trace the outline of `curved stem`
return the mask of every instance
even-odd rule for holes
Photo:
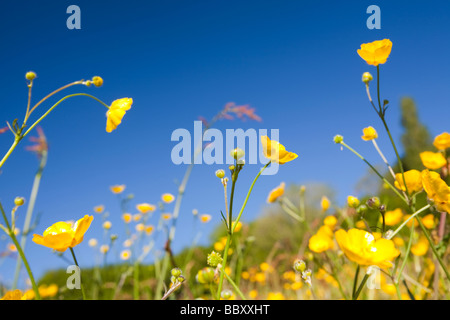
[[[432,206],[428,204],[412,214],[409,218],[404,221],[396,230],[387,237],[389,240],[393,238],[408,222],[415,217],[420,213],[430,208]],[[420,220],[419,218],[418,220]]]

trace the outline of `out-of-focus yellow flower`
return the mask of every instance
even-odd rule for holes
[[[261,141],[265,157],[269,158],[272,162],[276,162],[280,164],[284,164],[297,158],[299,156],[292,152],[286,151],[284,146],[278,142],[271,140],[266,136],[261,136]]]
[[[96,247],[98,243],[97,239],[93,238],[92,238],[88,241],[88,245],[91,247]]]
[[[73,226],[66,222],[58,222],[49,227],[44,231],[43,236],[36,234],[33,235],[33,241],[38,244],[51,248],[60,252],[66,251],[69,247],[73,248],[74,247],[83,241],[84,235],[88,229],[94,217],[86,215],[77,221]]]
[[[145,231],[147,235],[148,235],[152,234],[154,230],[154,226],[150,225],[149,225],[145,227]]]
[[[234,232],[239,232],[241,230],[243,225],[241,221],[238,221],[237,226],[236,224],[236,228],[235,225],[236,223],[234,220],[232,223],[232,228],[235,228],[234,230]]]
[[[106,131],[109,133],[116,129],[118,125],[122,122],[122,119],[126,112],[130,109],[133,102],[132,98],[121,98],[123,99],[118,99],[114,101],[113,102],[109,108],[109,109],[106,114],[107,118]]]
[[[351,229],[347,232],[341,228],[335,234],[336,239],[340,247],[348,259],[359,264],[359,265],[366,266],[375,265],[381,268],[388,268],[392,266],[392,261],[400,254],[399,250],[395,248],[394,241],[382,238],[375,240],[375,237],[370,233],[363,230],[355,229]]]
[[[127,248],[131,247],[133,243],[133,240],[131,239],[126,239],[123,244],[124,247]]]
[[[356,222],[355,225],[358,229],[365,229],[366,227],[366,225],[363,220],[360,220]]]
[[[285,296],[280,292],[269,292],[267,296],[267,300],[285,300]]]
[[[369,141],[378,138],[378,136],[377,131],[372,127],[370,126],[363,129],[363,135],[361,138],[366,141]]]
[[[143,232],[145,229],[145,225],[142,223],[140,223],[136,225],[135,228],[137,232]]]
[[[138,213],[137,213],[133,215],[133,221],[136,222],[140,221],[142,217],[142,214]]]
[[[424,189],[426,192],[429,199],[433,200],[437,210],[443,212],[450,213],[450,189],[448,185],[441,179],[439,174],[435,172],[427,170],[423,170],[422,173],[422,180]]]
[[[413,222],[415,227],[416,227],[419,225],[418,221],[414,218],[410,220],[406,223],[407,227],[411,227]],[[408,214],[403,216],[403,221],[404,221],[408,220],[411,216],[412,215]]]
[[[58,286],[55,284],[48,285],[48,286],[44,284],[39,286],[38,290],[41,297],[42,298],[50,298],[56,296],[58,292]]]
[[[214,245],[214,250],[219,251],[223,251],[225,247],[225,245],[221,242],[215,242]]]
[[[408,190],[408,192],[413,193],[421,191],[423,189],[421,173],[420,171],[414,169],[404,172],[404,177],[406,182],[406,186]],[[401,173],[397,173],[395,176],[396,180],[395,181],[395,187],[402,190],[402,191],[406,191],[405,185],[404,184],[403,177]]]
[[[273,267],[269,264],[266,262],[264,262],[260,264],[260,269],[265,272],[269,272],[269,273],[274,271]]]
[[[397,209],[389,211],[386,211],[384,217],[385,215],[385,224],[388,226],[394,226],[398,224],[402,221],[403,215],[403,211],[399,208],[397,208]],[[382,217],[380,217],[380,222],[382,222]]]
[[[450,148],[450,133],[446,132],[443,132],[443,133],[435,137],[433,144],[438,150],[444,150],[448,148]]]
[[[266,276],[264,272],[257,272],[254,276],[254,280],[259,283],[264,283],[266,280]]]
[[[16,290],[8,291],[0,300],[27,300],[27,297],[23,294],[21,290],[17,289]]]
[[[316,274],[315,272],[315,277],[319,280],[324,280],[328,283],[335,287],[338,287],[338,283],[336,279],[322,268],[320,268]]]
[[[7,247],[10,252],[17,252],[17,248],[16,247],[14,244],[10,243]]]
[[[215,273],[213,268],[209,267],[202,268],[204,269],[199,270],[196,276],[197,283],[198,282],[202,284],[209,284],[213,282],[214,280]]]
[[[322,196],[321,201],[321,207],[323,212],[327,211],[328,210],[330,206],[330,202],[328,198],[326,196]]]
[[[111,229],[112,225],[113,224],[109,221],[105,221],[102,226],[103,226],[104,229],[107,230]]]
[[[356,51],[362,59],[366,61],[366,63],[370,65],[377,66],[380,64],[384,64],[387,60],[391,52],[392,46],[392,42],[388,39],[382,39],[384,40],[379,40],[369,43],[361,44],[361,48]]]
[[[252,299],[256,299],[256,298],[258,295],[258,291],[255,289],[251,290],[249,293],[249,297]]]
[[[245,280],[248,280],[250,277],[250,275],[248,271],[243,271],[241,274],[241,278]]]
[[[284,194],[285,188],[285,184],[283,181],[280,185],[270,191],[270,192],[267,199],[267,203],[272,203],[274,202]]]
[[[175,196],[169,193],[164,193],[161,197],[162,201],[168,204],[169,204],[175,200]]]
[[[200,214],[200,218],[199,216],[201,222],[204,223],[206,223],[210,221],[211,219],[211,215],[206,214],[202,214],[201,216]]]
[[[115,185],[110,187],[111,192],[113,192],[115,194],[119,194],[123,192],[125,190],[126,186],[124,185]]]
[[[333,233],[329,226],[325,226],[327,225],[320,227],[316,234],[312,236],[309,240],[309,242],[308,246],[311,251],[318,253],[320,253],[330,249],[334,248]]]
[[[100,251],[102,254],[106,254],[109,250],[110,249],[109,245],[104,245],[100,246]]]
[[[103,213],[103,212],[105,208],[103,205],[98,205],[100,206],[95,206],[93,210],[94,210],[95,213],[99,213],[99,214]]]
[[[163,220],[170,220],[172,217],[173,216],[169,213],[163,213],[161,216]]]
[[[141,203],[136,205],[136,209],[141,213],[144,214],[148,214],[146,213],[152,212],[156,210],[156,206],[153,205],[148,203]]]
[[[125,250],[123,250],[120,255],[121,260],[125,260],[124,261],[128,260],[131,256],[131,251],[127,249]]]
[[[435,218],[433,214],[428,214],[422,218],[422,221],[424,225],[427,229],[431,229],[435,228],[436,224],[435,222]]]
[[[132,219],[132,215],[129,213],[124,213],[123,215],[122,213],[122,218],[124,222],[128,224],[129,223],[130,223]]]
[[[336,226],[337,222],[337,218],[335,216],[331,215],[329,216],[327,216],[324,220],[324,225],[328,226],[328,228],[329,226],[331,230],[332,229]]]
[[[420,239],[415,244],[411,246],[411,252],[416,256],[422,256],[426,254],[430,246],[428,241],[426,237],[422,235],[418,238]]]
[[[436,170],[442,168],[447,162],[445,158],[442,154],[438,152],[425,151],[419,154],[423,165],[427,168],[429,169]]]
[[[347,203],[349,207],[355,208],[359,206],[360,202],[358,198],[350,195],[347,198]]]
[[[397,236],[392,239],[393,240],[395,245],[398,247],[404,246],[405,243],[404,240],[400,237]]]

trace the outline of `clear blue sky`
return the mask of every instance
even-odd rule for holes
[[[382,97],[392,102],[387,116],[395,139],[400,138],[399,107],[400,98],[408,94],[416,100],[421,118],[433,135],[448,131],[450,72],[450,43],[449,37],[450,3],[446,1],[315,1],[308,4],[302,1],[11,1],[2,5],[0,12],[1,69],[0,86],[0,124],[24,116],[27,90],[24,74],[31,69],[37,73],[33,97],[34,102],[62,84],[99,75],[106,80],[102,88],[77,87],[66,92],[88,92],[109,103],[119,97],[133,97],[134,104],[117,130],[110,134],[105,132],[105,108],[88,98],[78,97],[59,106],[42,124],[50,144],[49,159],[43,178],[35,211],[43,214],[36,232],[42,234],[46,227],[57,221],[81,218],[85,214],[91,214],[95,205],[104,204],[110,212],[114,231],[124,240],[123,229],[116,199],[108,189],[112,184],[127,184],[127,191],[136,195],[133,204],[142,202],[157,203],[164,192],[176,193],[175,180],[181,180],[186,167],[172,164],[170,156],[174,143],[170,141],[171,132],[179,127],[193,131],[193,121],[200,116],[210,118],[228,102],[251,105],[262,118],[262,123],[221,120],[216,127],[222,130],[235,128],[280,129],[280,140],[289,149],[299,154],[299,158],[281,167],[278,175],[262,177],[254,190],[243,219],[248,222],[258,216],[265,205],[266,194],[281,182],[300,184],[319,182],[327,184],[336,190],[336,203],[343,203],[347,195],[353,193],[356,182],[367,170],[366,166],[348,151],[341,152],[331,140],[335,134],[343,134],[346,141],[376,163],[381,163],[371,144],[361,141],[362,128],[372,124],[380,133],[379,144],[392,162],[394,156],[378,119],[367,101],[360,75],[367,70],[375,73],[375,68],[367,65],[356,53],[361,43],[387,38],[393,41],[392,55],[382,69]],[[175,252],[188,245],[193,237],[191,209],[214,216],[212,221],[204,226],[202,243],[208,243],[208,233],[219,221],[219,210],[223,209],[222,187],[214,176],[214,171],[224,166],[195,166],[184,200],[174,246]],[[0,199],[6,209],[10,209],[15,195],[28,198],[37,164],[35,156],[24,150],[25,140],[7,162],[0,177]],[[48,250],[29,241],[26,250],[37,278],[46,270],[67,265]],[[236,205],[240,206],[244,195],[260,165],[246,167],[240,178]],[[381,6],[381,30],[368,30],[366,9],[371,3]],[[81,30],[68,30],[66,9],[72,3],[81,7]],[[92,264],[92,252],[85,242],[76,248],[81,266]],[[12,278],[14,262],[6,258],[0,267],[2,283]],[[101,220],[97,215],[85,238],[101,238]],[[6,152],[12,141],[11,133],[0,134],[0,149]],[[62,94],[40,107],[41,113]],[[23,223],[25,209],[19,212],[19,228]],[[1,249],[8,241],[0,241]]]

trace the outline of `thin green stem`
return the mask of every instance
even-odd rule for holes
[[[242,300],[246,300],[246,298],[245,297],[241,291],[232,279],[224,271],[220,271],[224,273],[227,280],[231,285],[234,289],[236,293],[240,296]]]
[[[231,242],[232,236],[232,234],[228,232],[227,239],[223,255],[224,255],[223,258],[221,269],[220,277],[219,278],[218,291],[216,299],[219,300],[220,300],[220,295],[222,290],[223,282],[225,271],[225,267],[227,262],[229,247]]]
[[[74,251],[72,247],[69,247],[70,250],[75,264],[79,269],[80,271],[80,278],[81,288],[83,300],[86,300],[85,290],[84,289],[84,285],[81,278],[81,268],[80,268],[75,255]]]
[[[432,206],[429,204],[416,211],[398,227],[394,232],[390,233],[387,239],[392,239],[407,223],[419,214],[424,211],[430,208]],[[419,218],[418,220],[420,220]]]
[[[355,296],[356,292],[358,279],[360,271],[360,266],[358,263],[357,270],[356,268],[353,284],[352,295],[352,299]]]
[[[0,204],[0,210],[8,230],[8,234],[12,240],[23,262],[26,269],[32,285],[33,290],[35,294],[35,298],[38,300],[41,300],[38,288],[30,267],[26,258],[24,252],[17,239],[6,216],[5,212],[1,203]]]
[[[403,271],[406,265],[409,254],[411,250],[413,240],[415,224],[414,225],[414,221],[411,225],[410,232],[410,236],[405,254],[405,256],[402,264],[399,270],[399,272],[397,277],[394,282],[398,284],[402,276]],[[420,219],[416,217],[417,221],[418,220]]]
[[[369,274],[365,274],[365,275],[358,288],[355,294],[352,298],[352,300],[357,300],[365,284],[370,276]]]

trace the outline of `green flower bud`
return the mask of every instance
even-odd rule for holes
[[[367,206],[372,209],[378,209],[380,207],[381,203],[379,198],[377,197],[373,197],[366,201]]]
[[[225,300],[229,300],[232,296],[232,292],[230,290],[226,289],[222,291],[221,294],[221,298]]]
[[[306,263],[302,260],[296,260],[293,265],[294,270],[298,272],[304,272],[306,269]]]
[[[244,150],[243,150],[239,148],[234,148],[236,149],[231,150],[230,154],[233,158],[237,160],[243,157],[245,154]]]
[[[225,171],[222,169],[220,169],[215,172],[216,177],[220,178],[220,179],[224,178],[225,174]]]
[[[220,254],[220,253],[213,251],[207,256],[207,264],[212,267],[216,267],[220,264],[222,263],[223,259]]]
[[[30,81],[33,81],[36,77],[37,76],[35,72],[30,71],[26,73],[25,78]]]
[[[177,277],[181,276],[182,272],[180,268],[173,268],[171,271],[171,275],[175,277]]]
[[[343,142],[343,136],[340,135],[336,135],[333,139],[336,144],[339,144]]]
[[[368,208],[365,204],[360,205],[357,209],[357,213],[361,215],[362,215],[367,212]]]
[[[362,80],[367,86],[369,82],[373,80],[373,76],[368,72],[364,72],[366,73],[363,73],[362,78]]]

